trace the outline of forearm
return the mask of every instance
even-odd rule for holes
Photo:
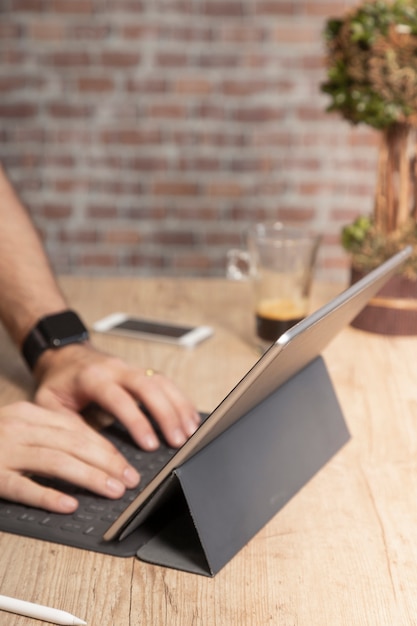
[[[95,403],[122,422],[139,445],[148,450],[157,449],[158,438],[147,418],[140,407],[145,405],[160,427],[162,432],[169,445],[176,447],[182,444],[197,428],[200,420],[195,408],[170,380],[159,374],[149,377],[144,369],[129,366],[122,361],[96,350],[89,342],[81,343],[76,342],[56,350],[47,348],[38,358],[32,356],[29,360],[34,367],[33,372],[39,383],[35,398],[38,404],[60,413],[70,414],[73,419],[90,403]],[[40,240],[30,218],[6,178],[0,165],[0,317],[16,344],[20,349],[28,333],[42,317],[63,311],[69,308],[57,284]],[[1,489],[1,479],[0,475],[0,494],[8,496]],[[78,445],[74,445],[78,455]],[[34,469],[25,464],[26,469]]]
[[[20,346],[26,335],[39,319],[45,315],[57,312],[67,308],[67,304],[57,284],[38,235],[25,209],[7,179],[0,165],[0,318],[16,344]]]

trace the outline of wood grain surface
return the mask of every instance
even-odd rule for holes
[[[133,558],[116,558],[6,534],[0,533],[0,593],[64,609],[87,621],[90,626],[405,626],[417,623],[417,338],[386,337],[370,334],[348,327],[324,351],[325,359],[353,439],[268,523],[214,579],[207,578],[145,564]],[[214,337],[192,350],[151,342],[94,334],[94,344],[133,363],[163,371],[187,392],[201,410],[212,410],[259,356],[253,331],[254,324],[249,285],[218,279],[189,280],[120,278],[116,279],[70,277],[60,279],[71,305],[79,311],[88,324],[116,310],[177,321],[213,325]],[[31,395],[34,385],[15,349],[2,332],[0,363],[0,401],[4,403]],[[315,308],[341,290],[337,285],[317,285],[311,308]],[[0,611],[0,626],[29,626],[43,623]]]

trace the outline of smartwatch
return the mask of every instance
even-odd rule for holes
[[[30,369],[33,370],[38,359],[45,350],[52,349],[57,349],[70,344],[78,343],[82,343],[88,340],[89,334],[87,329],[77,314],[72,309],[43,317],[27,335],[22,345],[22,354]]]

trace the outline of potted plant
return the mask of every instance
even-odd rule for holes
[[[342,230],[342,244],[351,255],[352,281],[356,280],[406,245],[411,244],[415,250],[399,276],[395,276],[355,321],[354,325],[367,330],[391,334],[417,334],[417,4],[416,0],[366,0],[340,18],[328,19],[325,30],[325,38],[327,49],[327,80],[320,87],[331,98],[328,111],[337,111],[352,124],[366,124],[380,131],[380,146],[373,212],[368,216],[359,216]]]

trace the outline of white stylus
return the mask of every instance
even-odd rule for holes
[[[63,626],[81,626],[86,625],[86,622],[76,617],[65,611],[25,601],[18,599],[0,595],[0,610],[2,610],[37,619],[46,621]]]

